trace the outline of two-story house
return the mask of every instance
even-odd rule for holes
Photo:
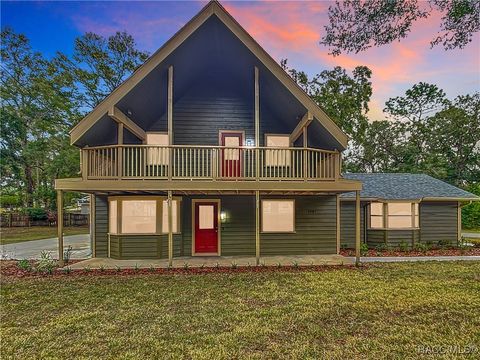
[[[92,194],[92,256],[122,259],[169,258],[191,256],[255,256],[258,262],[261,256],[298,254],[338,254],[342,243],[356,248],[358,260],[361,241],[367,241],[366,223],[373,238],[388,241],[388,222],[394,210],[400,214],[395,223],[414,241],[419,239],[419,205],[422,195],[394,199],[398,204],[388,210],[388,197],[371,194],[361,198],[363,176],[342,177],[342,153],[347,147],[347,136],[233,18],[218,2],[212,1],[156,52],[129,78],[106,98],[71,131],[71,143],[81,149],[81,178],[56,180],[59,214],[63,208],[63,191],[77,191]],[[458,239],[460,202],[475,197],[450,186],[458,193],[444,198],[451,206],[446,213],[454,222],[454,240]],[[63,253],[62,224],[59,220],[59,255]],[[341,219],[344,219],[345,237],[341,237]]]

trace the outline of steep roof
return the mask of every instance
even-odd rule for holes
[[[71,139],[71,144],[75,144],[81,137],[131,90],[143,79],[160,64],[207,20],[213,16],[218,17],[225,25],[258,59],[295,97],[313,116],[336,140],[345,150],[347,146],[348,138],[336,124],[284,70],[247,32],[226,10],[218,1],[210,1],[207,5],[156,52],[126,80],[88,114],[70,131]]]
[[[346,173],[343,177],[350,180],[358,180],[363,182],[363,188],[360,195],[363,198],[386,200],[426,200],[431,199],[439,200],[443,199],[448,200],[464,201],[474,200],[479,201],[480,197],[439,180],[430,176],[423,174],[393,173]],[[352,198],[356,195],[353,192],[340,195],[345,198]]]

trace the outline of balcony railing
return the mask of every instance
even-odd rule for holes
[[[241,180],[245,181],[260,180],[334,180],[340,176],[340,154],[336,151],[294,147],[289,148],[198,146],[179,145],[169,146],[134,145],[115,145],[111,146],[89,147],[82,149],[82,175],[84,179],[94,180],[107,179],[144,179],[199,180]]]

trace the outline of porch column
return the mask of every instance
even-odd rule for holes
[[[360,192],[358,189],[356,192],[355,214],[355,245],[356,263],[357,267],[360,263],[360,244],[361,246],[360,239]]]
[[[172,191],[168,191],[168,198],[167,202],[168,208],[168,252],[169,266],[172,266],[173,262],[173,234],[172,209]]]
[[[64,265],[63,250],[63,191],[61,190],[57,190],[57,220],[58,242],[58,253],[59,265],[62,266]]]
[[[173,67],[171,64],[168,69],[168,80],[167,99],[168,103],[167,104],[167,117],[168,139],[168,143],[169,149],[168,151],[169,155],[168,178],[170,181],[172,178],[173,157],[171,145],[173,145]]]
[[[461,243],[462,239],[462,234],[461,236],[462,228],[462,207],[460,202],[458,202],[457,205],[457,245],[459,245]]]
[[[255,154],[256,172],[255,174],[257,182],[259,179],[260,166],[259,157],[259,151],[258,147],[260,146],[259,142],[260,136],[260,128],[259,121],[260,123],[259,112],[259,70],[256,66],[254,69],[254,106],[255,134],[255,148],[256,146]]]
[[[256,213],[256,265],[258,266],[260,263],[260,206],[259,191],[255,192],[256,199],[255,203]]]
[[[336,251],[338,255],[340,253],[341,241],[341,224],[340,217],[341,213],[340,194],[336,194]]]

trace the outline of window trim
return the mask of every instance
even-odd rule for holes
[[[296,199],[292,199],[284,198],[280,199],[276,198],[264,198],[266,199],[261,199],[260,214],[260,233],[269,234],[291,234],[296,233]],[[264,224],[263,225],[264,216],[263,212],[264,206],[264,201],[271,201],[284,202],[286,201],[293,202],[293,230],[289,231],[268,231],[263,230]]]
[[[163,220],[163,201],[168,200],[167,196],[127,196],[108,196],[108,235],[121,236],[135,236],[156,235],[154,236],[168,235],[168,232],[162,232]],[[156,200],[156,231],[153,233],[122,233],[122,202],[125,200]],[[117,201],[117,233],[110,233],[110,201],[114,200]],[[182,232],[181,209],[182,197],[175,196],[171,199],[177,201],[177,232],[173,232],[173,234],[181,234]]]
[[[367,209],[368,213],[368,229],[371,230],[420,230],[420,201],[402,200],[393,200],[391,201],[369,201]],[[390,227],[388,221],[390,216],[396,216],[394,215],[389,215],[388,206],[389,203],[409,203],[411,206],[411,227]],[[379,203],[383,204],[382,219],[383,227],[371,227],[371,203]],[[414,225],[416,225],[416,219],[418,216],[418,227]],[[407,215],[397,215],[406,217]],[[418,213],[414,211],[418,209]]]

